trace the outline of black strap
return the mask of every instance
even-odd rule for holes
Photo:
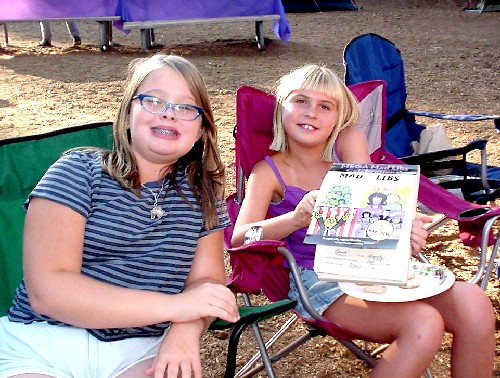
[[[386,126],[386,132],[390,130],[394,125],[404,118],[407,113],[408,113],[405,107],[403,106],[387,119]]]

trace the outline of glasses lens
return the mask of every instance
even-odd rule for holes
[[[145,110],[152,113],[158,114],[162,113],[165,107],[165,104],[159,99],[155,97],[143,97],[141,103]]]
[[[140,99],[142,108],[147,111],[154,114],[160,114],[168,110],[168,109],[172,109],[175,115],[178,119],[190,121],[195,119],[203,112],[195,106],[187,104],[173,104],[166,102],[159,98],[153,96],[143,95],[139,95],[135,97]]]
[[[183,120],[193,120],[197,118],[200,113],[199,112],[197,108],[193,106],[185,104],[179,104],[175,106],[174,110],[177,117]]]

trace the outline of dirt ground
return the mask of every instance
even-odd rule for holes
[[[232,129],[235,123],[234,93],[239,84],[247,84],[270,90],[280,75],[307,62],[324,62],[343,76],[342,54],[344,46],[354,37],[367,32],[377,33],[393,41],[401,50],[405,63],[408,91],[408,107],[438,112],[500,114],[500,41],[499,37],[500,13],[468,13],[462,11],[467,1],[357,0],[360,11],[293,14],[287,14],[292,30],[291,40],[285,44],[274,36],[270,23],[265,23],[267,50],[259,52],[253,40],[254,24],[245,22],[217,25],[180,26],[156,29],[156,38],[164,47],[150,52],[159,51],[183,55],[197,65],[202,72],[208,84],[220,133],[220,144],[228,169],[228,191],[234,190]],[[0,50],[0,139],[39,133],[82,123],[111,120],[118,106],[126,66],[134,58],[141,57],[139,31],[126,35],[114,30],[114,48],[104,53],[99,52],[97,22],[81,22],[83,46],[76,48],[71,47],[71,39],[63,23],[53,23],[54,48],[35,47],[40,37],[38,23],[23,23],[9,24],[10,46]],[[283,377],[367,377],[370,370],[332,339],[319,337],[314,339],[276,364],[277,375]],[[427,252],[433,262],[448,265],[456,274],[458,279],[468,280],[473,273],[477,254],[457,241],[457,230],[454,223],[431,235]],[[477,138],[488,139],[488,163],[500,166],[500,139],[491,122],[463,123],[444,123],[454,146],[458,146]],[[222,377],[228,337],[223,333],[210,332],[204,337],[203,360],[206,377]],[[491,279],[487,291],[497,310],[497,337],[495,377],[500,377],[500,285],[496,279]],[[435,377],[449,377],[450,338],[446,337],[432,367]],[[250,331],[245,332],[240,346],[238,364],[242,365],[256,350]],[[266,322],[263,326],[266,337],[278,328],[283,319]],[[295,325],[289,337],[304,332],[302,325]]]

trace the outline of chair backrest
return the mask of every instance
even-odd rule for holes
[[[22,236],[25,213],[23,207],[24,201],[48,168],[66,150],[80,146],[94,146],[104,148],[112,148],[112,122],[102,122],[67,128],[39,135],[0,140],[0,214],[0,316],[5,314],[10,304],[16,288],[22,277]]]
[[[398,157],[412,155],[411,142],[418,139],[423,127],[415,123],[414,117],[408,114],[405,107],[407,96],[404,65],[400,51],[390,40],[373,33],[367,33],[352,39],[345,47],[343,56],[345,69],[345,84],[350,85],[371,80],[383,80],[387,83],[386,149]]]

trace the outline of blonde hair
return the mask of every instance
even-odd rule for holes
[[[179,56],[158,54],[147,58],[139,58],[132,61],[129,66],[122,100],[113,125],[113,131],[114,149],[104,153],[102,162],[104,170],[124,187],[140,194],[141,185],[138,167],[132,151],[128,123],[132,99],[138,88],[151,72],[164,67],[168,67],[177,72],[183,77],[195,99],[196,105],[204,109],[202,116],[202,136],[194,145],[188,153],[177,160],[164,175],[169,179],[171,184],[181,196],[185,197],[176,183],[175,175],[180,167],[185,169],[192,190],[203,213],[206,228],[210,229],[218,223],[216,199],[223,199],[224,193],[225,169],[221,159],[217,143],[217,131],[205,83],[198,69],[187,60]]]
[[[270,148],[276,151],[285,152],[288,148],[287,137],[282,123],[283,105],[287,98],[293,91],[302,90],[309,90],[318,91],[323,94],[332,98],[337,102],[338,116],[337,121],[329,138],[322,156],[322,161],[333,161],[333,152],[335,141],[339,132],[343,129],[355,123],[359,116],[359,112],[357,100],[348,88],[339,78],[336,74],[324,65],[312,64],[308,64],[296,69],[285,75],[278,80],[275,92],[276,102],[274,113],[274,138]]]

